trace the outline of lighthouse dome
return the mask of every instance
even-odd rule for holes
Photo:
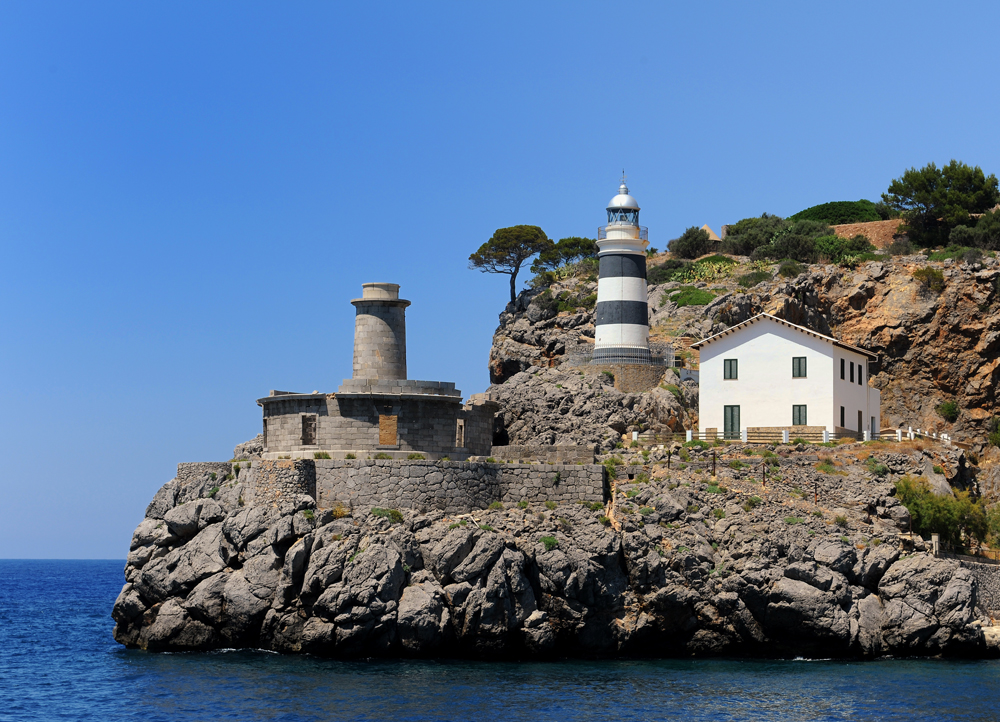
[[[626,210],[634,210],[638,211],[640,209],[635,198],[630,195],[627,187],[623,181],[619,188],[619,193],[611,199],[607,207],[608,211],[623,209]]]

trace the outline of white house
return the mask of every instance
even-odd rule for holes
[[[692,345],[700,354],[699,418],[701,430],[722,432],[726,438],[739,438],[743,429],[788,430],[793,439],[799,431],[818,433],[825,429],[833,434],[870,432],[877,436],[880,423],[880,392],[870,384],[868,362],[877,360],[876,354],[767,314],[759,315]]]

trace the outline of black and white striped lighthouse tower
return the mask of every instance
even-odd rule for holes
[[[647,228],[638,225],[639,206],[627,189],[624,172],[618,194],[610,202],[607,208],[608,224],[598,229],[599,273],[594,353],[593,362],[623,362],[648,363],[650,359],[646,272]]]

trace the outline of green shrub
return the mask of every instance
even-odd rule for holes
[[[353,453],[350,453],[346,454],[345,459],[350,460],[356,459],[357,458],[355,454]]]
[[[728,488],[726,487],[712,484],[706,487],[706,493],[712,493],[721,494],[728,493]]]
[[[216,481],[217,477],[217,474],[214,472],[210,472],[209,476],[211,480],[212,481]]]
[[[932,466],[934,473],[938,474],[943,475],[945,472],[942,466],[936,465]]]
[[[486,459],[487,464],[488,463],[501,463],[503,462],[498,462],[498,460],[491,456]]]
[[[705,254],[710,250],[711,242],[708,233],[702,229],[695,227],[690,227],[679,237],[668,242],[668,249],[675,257],[682,258],[693,259]]]
[[[425,455],[418,453],[410,453],[407,457],[408,460],[425,460]]]
[[[464,519],[457,522],[455,522],[449,525],[448,529],[451,530],[458,528],[468,526],[468,521]]]
[[[866,464],[869,471],[876,476],[883,477],[888,474],[889,468],[885,464],[880,462],[873,457],[867,460]]]
[[[341,503],[339,501],[332,510],[332,515],[334,519],[338,519],[346,517],[350,515],[351,511]]]
[[[906,236],[894,237],[896,238],[886,247],[886,251],[892,256],[903,256],[912,255],[915,249],[913,245]]]
[[[493,527],[488,524],[480,524],[478,528],[485,531],[494,532],[495,530]]]
[[[728,226],[726,239],[722,243],[722,251],[729,254],[745,256],[749,256],[758,248],[771,243],[775,236],[787,230],[789,223],[780,217],[772,214],[764,213],[758,218],[746,218]]]
[[[522,500],[517,503],[518,508],[523,509],[527,509],[530,503],[526,500]]]
[[[916,479],[906,476],[896,481],[896,495],[910,513],[914,531],[925,537],[931,533],[939,533],[942,540],[954,545],[960,545],[963,539],[984,541],[989,530],[989,518],[983,501],[971,499],[968,491],[957,492],[953,495],[938,495],[933,493],[926,479],[922,477]]]
[[[800,437],[795,437],[790,443],[793,445],[807,445],[812,443]]]
[[[660,388],[670,391],[678,400],[683,401],[683,394],[679,387],[675,385],[671,384],[661,383]]]
[[[220,489],[220,487],[219,486],[215,486],[209,490],[206,495],[209,498],[213,498],[217,494]]]
[[[376,507],[371,509],[371,514],[376,517],[387,518],[394,523],[402,523],[404,520],[402,513],[396,509],[390,509]]]
[[[836,469],[832,459],[828,457],[821,457],[816,466],[817,470],[826,474],[832,474],[836,473]]]
[[[606,382],[613,385],[615,380],[615,376],[613,372],[607,371],[603,371],[602,373],[606,378]]]
[[[391,460],[392,456],[387,453],[381,452],[375,454],[374,458],[377,460]]]
[[[735,470],[739,470],[745,467],[747,465],[739,460],[735,459],[729,462],[729,467]]]
[[[769,281],[773,278],[773,274],[766,271],[754,271],[738,277],[737,282],[741,287],[750,288],[762,282]]]
[[[822,518],[824,513],[820,510],[814,510],[811,515],[817,518]]]
[[[550,511],[555,510],[557,505],[555,501],[548,500],[544,502],[544,506]]]
[[[654,512],[654,508],[646,506],[647,507],[641,507],[638,512],[642,515],[648,515]]]
[[[553,536],[542,536],[539,540],[544,546],[546,551],[551,551],[558,547],[558,540]]]
[[[804,272],[804,268],[794,260],[789,259],[784,261],[780,264],[777,272],[780,277],[787,278],[793,278],[799,276]]]
[[[488,507],[489,510],[503,510],[504,506],[502,502],[498,501],[493,501]]]
[[[638,490],[633,489],[626,491],[626,498],[632,498],[638,495]]]
[[[702,449],[706,449],[711,448],[712,444],[703,440],[693,439],[694,440],[683,442],[682,447],[686,448],[690,448],[696,446]]]
[[[936,292],[942,291],[945,287],[943,272],[939,269],[927,266],[916,270],[911,275],[925,287],[930,290]]]
[[[328,452],[313,452],[314,459],[330,459],[331,457]]]
[[[836,515],[834,519],[835,524],[840,527],[846,527],[848,524],[848,520],[846,516],[842,515]]]
[[[751,496],[743,505],[744,510],[748,512],[760,505],[763,501],[761,497],[755,496]]]
[[[1000,417],[993,417],[986,423],[987,437],[988,441],[992,446],[1000,447]]]
[[[670,294],[669,300],[674,303],[679,307],[694,306],[701,306],[706,305],[712,301],[715,297],[711,292],[691,286],[685,286]]]
[[[673,259],[669,259],[663,263],[648,270],[647,275],[647,283],[651,285],[657,285],[667,283],[673,280],[678,273],[686,270],[691,266],[690,262]]]
[[[610,518],[604,515],[603,515],[598,518],[598,522],[605,526],[610,526],[611,522]]]
[[[789,525],[795,525],[801,523],[804,519],[797,517],[793,516],[789,516],[784,519],[785,523]]]
[[[823,203],[806,209],[788,217],[789,221],[804,220],[811,220],[833,225],[868,222],[883,220],[879,212],[878,205],[871,201],[863,199],[858,201],[839,201]]]
[[[726,515],[724,510],[720,508],[715,508],[712,513],[716,519],[723,519]]]
[[[959,413],[959,408],[957,402],[953,400],[949,400],[942,403],[936,407],[937,413],[944,419],[950,423],[954,423],[958,419]]]
[[[304,509],[303,512],[303,516],[308,520],[313,520],[315,517],[315,513],[313,509]]]
[[[857,235],[849,239],[842,238],[835,235],[827,235],[816,238],[816,250],[820,258],[825,258],[834,263],[840,263],[846,256],[856,256],[868,253],[875,249],[865,236]]]
[[[593,502],[589,504],[588,503],[587,508],[591,511],[596,511],[604,509],[605,505],[601,502]]]

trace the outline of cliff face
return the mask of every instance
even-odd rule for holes
[[[620,465],[612,503],[594,508],[580,504],[516,505],[453,516],[415,510],[318,510],[309,496],[278,505],[244,506],[239,477],[214,493],[209,478],[170,482],[158,492],[133,538],[124,587],[114,607],[115,639],[124,644],[158,651],[246,646],[327,655],[705,655],[713,654],[855,656],[948,654],[977,656],[990,653],[976,624],[983,619],[976,580],[956,563],[918,553],[901,554],[898,530],[908,525],[907,513],[890,494],[892,476],[937,464],[956,476],[965,461],[953,451],[921,451],[912,445],[881,455],[891,471],[885,478],[872,477],[859,463],[871,449],[855,443],[832,451],[833,474],[817,470],[815,453],[789,447],[768,458],[768,484],[760,484],[762,458],[737,445],[715,449],[717,476],[710,484],[711,451],[692,448],[668,470],[662,451],[635,454],[634,462],[646,462],[646,474],[629,481]]]

